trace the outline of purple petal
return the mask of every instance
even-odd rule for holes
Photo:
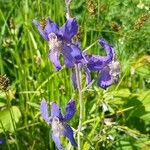
[[[77,34],[78,29],[78,25],[76,19],[75,18],[71,18],[69,19],[68,19],[64,25],[60,28],[60,31],[62,35],[66,40],[70,41],[75,35],[76,34]]]
[[[101,71],[100,76],[98,80],[98,86],[104,89],[105,89],[111,85],[112,83],[112,78],[110,74],[110,71],[108,67],[106,67],[102,70]]]
[[[107,58],[105,57],[94,55],[89,55],[87,54],[83,56],[86,58],[87,62],[87,66],[89,70],[94,71],[98,71],[104,68],[106,64]]]
[[[61,110],[58,105],[54,102],[52,103],[51,114],[52,119],[53,117],[57,117],[61,120],[63,120],[63,117],[61,113]]]
[[[102,69],[112,61],[115,56],[114,50],[111,45],[108,44],[104,39],[100,38],[99,41],[100,45],[106,50],[107,55],[105,56],[93,55],[89,55],[85,53],[84,56],[88,62],[87,65],[88,68],[92,71],[97,71]]]
[[[76,45],[72,44],[70,44],[69,47],[71,48],[70,51],[70,55],[75,59],[75,63],[78,63],[83,62],[83,58],[81,49]]]
[[[63,50],[64,58],[65,60],[66,58],[65,63],[66,67],[68,67],[72,66],[76,63],[80,63],[84,62],[84,59],[83,58],[81,49],[75,45],[71,44],[66,45],[68,46],[64,46]]]
[[[67,124],[65,124],[64,127],[65,127],[65,131],[64,134],[69,140],[73,147],[74,145],[76,148],[77,144],[78,143],[76,143],[74,138],[73,135],[73,131],[69,125]]]
[[[42,116],[45,120],[46,122],[51,123],[50,120],[49,116],[48,115],[48,106],[47,102],[43,99],[41,102],[40,107],[40,111]]]
[[[35,20],[32,21],[32,22],[37,28],[40,34],[44,39],[48,41],[48,36],[46,32],[42,30],[42,29],[39,23]]]
[[[87,86],[91,81],[91,79],[90,70],[86,67],[88,66],[84,66],[84,69],[86,78],[86,82]]]
[[[69,55],[71,54],[65,53],[64,54],[64,63],[67,68],[73,68],[75,64],[74,65],[74,61],[73,58]]]
[[[53,32],[54,33],[58,33],[59,29],[57,25],[52,21],[51,21],[49,17],[47,17],[46,20],[47,23],[44,29],[44,30],[47,34],[48,36],[48,34]]]
[[[108,41],[106,41],[102,38],[100,38],[99,41],[99,43],[102,47],[103,48],[105,49],[107,54],[106,59],[107,57],[107,63],[110,63],[112,60],[115,54],[114,51],[113,47],[106,42]]]
[[[57,51],[49,50],[49,58],[54,65],[57,72],[58,71],[61,69],[61,65],[59,59],[59,55]]]
[[[74,115],[76,111],[76,107],[75,102],[74,100],[70,100],[67,105],[66,108],[66,113],[64,117],[65,121],[69,122],[68,121],[70,120],[71,120],[71,119]]]
[[[54,136],[56,135],[52,132],[52,138],[55,144],[59,150],[64,150],[64,149],[61,144],[60,142],[60,138],[58,136]]]
[[[74,89],[77,89],[77,83],[75,70],[73,67],[72,72],[72,82]]]

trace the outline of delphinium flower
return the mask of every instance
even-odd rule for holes
[[[81,50],[77,45],[72,43],[71,41],[73,37],[77,34],[78,29],[78,25],[76,19],[74,18],[69,18],[63,26],[59,28],[54,22],[49,19],[51,18],[46,18],[44,25],[41,26],[40,23],[37,22],[39,21],[33,20],[33,23],[37,28],[41,36],[48,42],[49,46],[49,57],[51,61],[54,65],[56,69],[56,71],[59,71],[61,68],[61,64],[59,60],[60,53],[64,55],[64,63],[66,67],[71,67],[73,63],[74,64],[77,64],[83,61],[82,51]]]
[[[43,99],[40,106],[40,110],[41,114],[45,121],[49,124],[51,124],[52,128],[52,138],[56,145],[59,150],[63,150],[63,148],[60,142],[60,137],[62,136],[66,136],[68,138],[72,145],[76,147],[77,145],[73,136],[73,132],[72,128],[68,125],[68,121],[70,121],[74,115],[76,111],[75,101],[74,100],[70,100],[66,106],[66,112],[63,118],[61,111],[61,110],[58,105],[54,102],[51,103],[51,116],[48,115],[48,103]]]
[[[48,18],[45,21],[44,26],[42,23],[42,25],[35,20],[33,20],[33,23],[37,28],[40,34],[49,44],[49,57],[51,61],[54,65],[56,69],[56,71],[59,71],[61,68],[61,64],[59,60],[59,57],[61,53],[64,55],[64,63],[67,68],[72,68],[72,83],[75,90],[77,87],[76,81],[75,64],[79,64],[78,66],[80,69],[81,71],[81,68],[84,68],[85,73],[86,77],[86,83],[89,84],[91,80],[89,70],[86,66],[85,60],[83,56],[83,54],[80,48],[78,43],[73,43],[71,42],[72,38],[76,35],[78,30],[78,26],[77,22],[75,18],[71,18],[67,19],[66,23],[60,28],[53,22]]]
[[[98,86],[104,89],[105,89],[114,83],[117,83],[119,79],[120,69],[120,65],[118,61],[116,59],[116,55],[113,47],[106,42],[103,38],[101,38],[99,39],[99,43],[106,51],[107,56],[92,55],[84,54],[85,59],[86,57],[87,63],[87,68],[91,71],[97,71],[99,72],[98,83],[97,81]]]

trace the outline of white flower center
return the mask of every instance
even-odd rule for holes
[[[54,117],[52,121],[52,130],[55,135],[55,136],[59,137],[64,134],[64,131],[65,129],[62,123],[59,119],[58,117]]]
[[[48,35],[49,41],[49,48],[54,51],[61,51],[62,49],[63,44],[61,40],[59,39],[58,38],[56,34],[55,33],[51,33]]]
[[[118,61],[113,61],[111,62],[113,63],[109,64],[110,72],[111,75],[114,80],[117,80],[118,75],[119,77],[120,71],[120,65]]]

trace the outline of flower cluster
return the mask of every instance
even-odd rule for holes
[[[79,64],[80,68],[84,67],[87,83],[88,84],[89,84],[91,80],[90,71],[97,71],[99,74],[98,80],[98,84],[97,85],[102,88],[105,89],[114,83],[112,82],[116,83],[118,82],[120,70],[120,66],[118,61],[116,61],[116,57],[115,52],[112,46],[110,45],[102,38],[99,39],[99,44],[105,49],[107,56],[91,55],[82,52],[78,44],[76,44],[72,43],[72,38],[76,35],[78,30],[78,26],[77,22],[75,18],[69,18],[64,25],[60,28],[52,21],[48,17],[44,26],[43,29],[36,20],[33,20],[33,23],[37,28],[41,36],[48,42],[49,48],[49,57],[51,61],[54,65],[58,72],[61,68],[61,64],[59,60],[59,55],[63,53],[64,59],[64,63],[66,67],[71,68],[72,68],[73,71],[72,76],[72,82],[75,89],[77,88],[76,81],[75,69],[74,68],[75,64]]]

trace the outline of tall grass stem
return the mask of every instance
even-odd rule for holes
[[[8,94],[6,91],[7,103],[7,107],[9,110],[10,116],[11,118],[14,131],[14,134],[16,142],[15,142],[17,150],[21,150],[20,149],[17,137],[16,124],[15,123],[14,114],[11,108],[10,99]]]

